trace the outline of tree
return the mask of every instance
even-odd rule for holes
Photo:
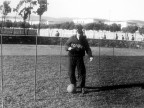
[[[140,29],[139,27],[139,32],[142,36],[144,33],[144,27],[143,25]]]
[[[123,27],[122,30],[122,32],[127,33],[128,31],[127,27]]]
[[[3,16],[2,17],[2,24],[3,22],[3,17],[4,19],[4,23],[6,18],[6,17],[11,11],[11,7],[8,5],[10,5],[10,1],[5,1],[4,0],[3,5],[0,6],[0,10],[1,10]],[[3,27],[3,24],[2,25]]]
[[[23,4],[24,2],[25,1],[21,0],[16,7],[17,8],[13,8],[13,12],[15,13],[15,21],[13,25],[13,34],[14,32],[14,27],[17,27],[18,25],[18,23],[16,23],[16,19],[20,8]]]
[[[110,25],[110,31],[113,32],[120,31],[121,29],[121,25],[117,25],[116,23],[112,23],[114,24]]]
[[[16,18],[18,14],[18,12],[21,6],[23,5],[24,1],[25,0],[21,0],[16,7],[17,8],[13,8],[13,12],[17,13],[16,14],[15,17],[15,21],[16,23]]]
[[[136,26],[126,26],[128,27],[123,27],[122,30],[124,33],[135,33],[138,29],[138,27]]]
[[[48,5],[47,0],[38,0],[39,6],[39,8],[37,10],[37,14],[40,16],[42,16],[44,12],[48,11],[47,10],[47,3]]]
[[[47,3],[48,5],[47,0],[38,0],[39,6],[39,7],[36,12],[39,16],[39,27],[38,34],[40,34],[40,29],[41,17],[43,14],[43,13],[47,11]]]
[[[7,20],[5,24],[6,27],[8,28],[12,27],[12,21],[11,20]]]
[[[25,23],[27,18],[29,17],[30,20],[30,16],[32,12],[33,7],[36,5],[37,5],[37,1],[29,0],[21,0],[15,9],[16,12],[18,12],[20,8],[20,7],[24,6],[23,7],[20,11],[19,14],[23,19],[24,23]],[[26,4],[30,4],[28,5],[26,7]]]
[[[100,30],[100,26],[102,26],[98,23],[94,23],[93,30],[99,31]]]
[[[37,5],[37,1],[29,0],[21,0],[18,4],[16,8],[14,8],[14,12],[18,13],[23,19],[24,22],[26,22],[26,19],[29,17],[30,20],[30,16],[32,12],[33,7],[36,5]],[[22,7],[22,8],[21,9],[21,7]]]
[[[110,29],[109,25],[105,24],[104,25],[104,30],[109,31]]]
[[[63,29],[74,29],[75,27],[74,23],[72,22],[65,22],[61,24],[60,25],[59,27]],[[56,28],[57,28],[57,27],[56,26]]]
[[[92,23],[88,23],[90,24],[87,24],[83,27],[87,30],[93,30],[94,24]]]
[[[138,29],[138,27],[136,26],[127,26],[127,29],[129,33],[135,33]]]
[[[75,28],[75,26],[74,22],[69,22],[69,26],[70,24],[69,29],[71,30]]]
[[[21,0],[18,4],[14,11],[16,12],[23,18],[23,22],[22,26],[24,29],[24,35],[25,33],[25,28],[28,27],[30,26],[26,26],[26,21],[29,16],[29,20],[30,20],[30,16],[32,12],[33,7],[36,5],[37,5],[37,1],[31,0]]]

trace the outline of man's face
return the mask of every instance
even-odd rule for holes
[[[81,36],[83,33],[82,31],[77,31],[77,36]]]
[[[79,36],[80,38],[81,34],[77,32],[77,36]]]

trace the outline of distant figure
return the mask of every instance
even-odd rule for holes
[[[55,36],[58,37],[60,36],[58,35],[60,35],[58,31],[57,30]]]
[[[129,37],[127,33],[126,38],[126,40],[129,40]]]
[[[132,34],[132,41],[134,41],[134,36]]]
[[[118,34],[116,34],[116,40],[118,40]]]
[[[124,40],[124,36],[122,34],[122,40]]]
[[[106,39],[106,35],[104,33],[104,38],[102,39]]]

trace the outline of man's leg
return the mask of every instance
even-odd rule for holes
[[[84,63],[83,57],[81,57],[77,59],[77,63],[78,77],[78,84],[80,88],[84,88],[85,86],[86,75],[86,71]]]
[[[68,76],[69,74],[71,84],[77,85],[76,84],[76,80],[75,71],[76,65],[76,61],[75,57],[69,57],[69,69]]]

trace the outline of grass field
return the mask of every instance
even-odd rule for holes
[[[3,68],[2,66],[4,83],[3,84],[3,92],[4,108],[144,108],[144,90],[140,88],[142,87],[144,82],[144,55],[144,50],[140,49],[120,49],[114,48],[114,57],[113,54],[113,48],[100,48],[100,54],[99,52],[99,48],[93,47],[92,49],[94,57],[93,62],[89,63],[86,55],[85,61],[87,72],[87,77],[86,82],[87,90],[85,95],[83,96],[80,95],[79,91],[75,94],[70,94],[66,92],[66,88],[69,83],[69,79],[67,73],[67,54],[64,50],[64,47],[62,47],[62,57],[59,56],[60,52],[60,46],[44,46],[42,45],[37,47],[38,54],[37,59],[37,66],[35,66],[35,59],[36,47],[32,45],[3,45],[2,53],[3,55]],[[35,89],[35,70],[36,72],[36,92]],[[1,93],[1,101],[2,99],[2,91]],[[36,94],[36,102],[35,99],[35,92]]]

